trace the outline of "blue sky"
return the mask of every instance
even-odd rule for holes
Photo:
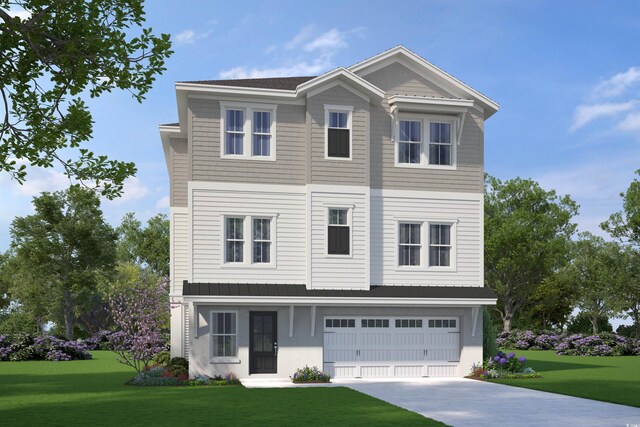
[[[155,1],[146,3],[148,23],[155,31],[172,33],[175,53],[143,104],[136,103],[127,93],[113,93],[89,102],[95,119],[94,138],[89,147],[99,153],[138,164],[138,175],[127,182],[123,198],[103,204],[106,217],[115,226],[125,212],[134,211],[143,220],[168,208],[168,181],[157,125],[177,119],[174,81],[188,80],[281,75],[316,75],[338,66],[348,66],[400,43],[500,103],[500,111],[486,123],[485,160],[487,172],[504,179],[518,176],[535,178],[546,188],[570,195],[582,206],[577,221],[581,230],[599,232],[598,224],[622,206],[618,194],[627,188],[640,164],[640,57],[637,42],[640,38],[640,2],[539,1],[531,2],[423,1],[390,3],[381,1],[336,2],[239,2]],[[16,216],[32,213],[30,199],[41,191],[63,189],[68,183],[58,170],[35,171],[25,186],[16,185],[5,175],[0,175],[0,251],[8,247],[10,221]]]

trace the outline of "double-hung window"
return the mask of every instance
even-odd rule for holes
[[[276,106],[264,104],[241,104],[221,102],[221,158],[263,160],[275,160],[276,145],[275,122]]]
[[[399,223],[399,266],[421,266],[421,224],[417,223]]]
[[[429,266],[434,267],[451,267],[451,252],[452,248],[451,239],[451,224],[429,224]]]
[[[253,252],[252,259],[253,263],[271,263],[271,218],[253,218]]]
[[[350,241],[351,237],[350,226],[350,210],[347,208],[329,208],[328,213],[327,248],[327,253],[330,255],[350,255]]]
[[[407,114],[397,122],[397,141],[396,164],[400,166],[415,166],[441,168],[449,168],[455,166],[455,142],[454,127],[455,121],[444,116],[421,116],[413,114]]]
[[[351,142],[352,136],[351,123],[352,107],[344,106],[333,106],[325,105],[326,135],[326,140],[325,157],[328,159],[339,159],[350,160],[352,151]]]
[[[211,312],[210,322],[211,328],[211,355],[213,360],[218,360],[222,361],[226,359],[237,357],[237,316],[236,312]]]
[[[242,263],[244,260],[244,218],[240,217],[225,217],[225,263]]]

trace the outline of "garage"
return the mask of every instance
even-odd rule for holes
[[[447,316],[429,317],[350,316],[326,316],[324,322],[323,355],[324,371],[330,374],[332,378],[433,377],[456,376],[460,353],[460,318]]]

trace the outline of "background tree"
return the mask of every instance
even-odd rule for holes
[[[600,237],[587,232],[580,234],[573,250],[573,259],[571,265],[573,279],[576,285],[577,293],[577,306],[583,315],[590,320],[593,334],[599,333],[599,326],[598,319],[603,318],[608,319],[620,311],[620,298],[616,291],[626,279],[626,260],[624,256],[622,247],[617,242],[606,242]]]
[[[131,263],[148,269],[152,272],[160,277],[168,277],[169,273],[169,237],[170,233],[169,226],[169,221],[165,214],[158,214],[148,220],[146,226],[143,228],[141,222],[136,219],[134,213],[127,213],[123,218],[121,224],[117,229],[118,235],[118,260],[122,263]]]
[[[617,306],[621,309],[623,313],[627,313],[633,320],[632,328],[634,337],[640,337],[640,250],[628,246],[624,248],[622,264],[621,267],[623,270],[621,279],[616,281],[614,285],[614,295],[617,300]]]
[[[64,325],[66,338],[73,339],[74,326],[82,313],[89,313],[95,309],[97,285],[111,274],[116,258],[116,232],[105,222],[100,206],[100,200],[94,192],[74,186],[65,191],[53,193],[44,192],[33,200],[35,214],[24,217],[17,217],[11,224],[11,247],[15,254],[15,270],[18,274],[9,287],[11,297],[22,302],[32,298],[31,294],[43,295],[42,307],[46,307],[50,320]]]
[[[558,197],[554,191],[545,191],[534,181],[517,178],[503,182],[496,178],[485,174],[485,284],[497,293],[499,301],[496,307],[502,319],[504,331],[511,331],[513,317],[519,309],[530,297],[541,283],[566,263],[570,238],[577,227],[570,221],[578,210],[577,204],[568,196]]]
[[[136,172],[134,164],[113,160],[80,147],[92,137],[93,120],[82,96],[96,97],[116,89],[127,90],[140,103],[151,88],[156,76],[165,70],[165,61],[171,54],[170,36],[166,34],[154,35],[150,28],[141,28],[145,20],[142,0],[43,1],[37,0],[0,0],[0,109],[0,171],[7,172],[21,184],[27,179],[26,167],[19,159],[40,167],[61,166],[69,177],[81,182],[94,185],[109,199],[121,194],[124,179]],[[31,14],[26,18],[12,15],[9,10],[12,6],[24,9]],[[75,159],[63,158],[63,149],[74,149]]]
[[[607,221],[601,223],[601,228],[611,234],[613,238],[621,239],[625,239],[634,246],[640,247],[640,180],[634,179],[625,193],[619,193],[623,200],[623,207],[622,211],[612,214]],[[640,178],[640,169],[635,172]]]

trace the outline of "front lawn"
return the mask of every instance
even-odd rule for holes
[[[133,370],[116,362],[114,353],[96,351],[93,360],[64,362],[33,361],[29,362],[0,362],[0,421],[1,426],[22,425],[122,425],[272,425],[410,425],[443,426],[442,424],[345,387],[277,389],[246,389],[240,386],[206,387],[136,387],[123,385],[135,374]]]
[[[513,350],[519,356],[524,355],[527,359],[527,365],[542,374],[543,378],[522,380],[489,380],[497,383],[591,399],[640,407],[640,356],[621,356],[607,357],[585,356],[566,356],[556,355],[553,351]]]

